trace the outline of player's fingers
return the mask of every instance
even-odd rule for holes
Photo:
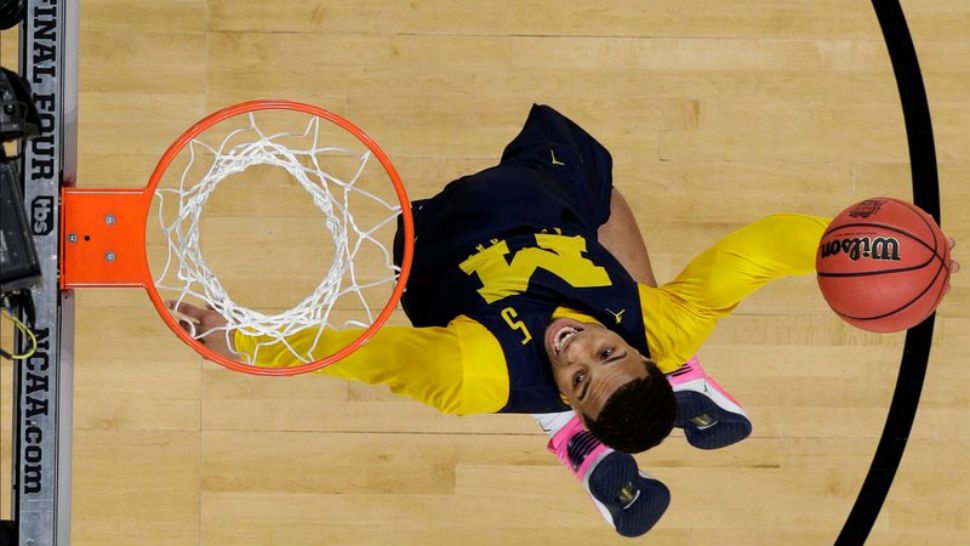
[[[947,237],[947,245],[950,249],[954,248],[956,243],[955,239],[951,237]]]
[[[179,303],[173,300],[169,300],[165,303],[171,310],[191,318],[197,321],[201,321],[206,312],[205,310],[185,302]]]
[[[956,260],[951,260],[950,263],[950,273],[953,274],[959,272],[961,267],[959,262],[955,261]]]
[[[184,319],[179,319],[178,323],[181,328],[192,337],[194,338],[196,331],[196,327],[194,323],[188,320]]]

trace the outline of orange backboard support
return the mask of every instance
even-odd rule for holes
[[[112,286],[145,287],[150,277],[146,254],[145,237],[146,223],[152,195],[145,189],[97,189],[63,188],[61,195],[61,245],[62,251],[60,283],[62,289],[85,287]]]

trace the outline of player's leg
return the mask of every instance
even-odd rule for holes
[[[657,284],[652,268],[647,248],[632,210],[630,206],[620,191],[615,188],[611,191],[610,206],[610,214],[608,220],[597,229],[597,241],[612,254],[636,282],[655,288]]]
[[[639,536],[650,530],[665,512],[670,503],[670,492],[664,484],[638,469],[636,462],[632,455],[615,451],[600,442],[587,431],[573,411],[550,414],[532,415],[550,437],[548,448],[579,479],[599,511],[620,535],[631,537]]]

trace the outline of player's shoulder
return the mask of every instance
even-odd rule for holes
[[[458,316],[449,322],[448,328],[452,330],[459,339],[463,358],[467,355],[472,358],[476,355],[482,355],[492,359],[501,355],[501,361],[505,362],[501,346],[497,337],[487,326],[480,321],[463,314]]]
[[[459,341],[463,373],[462,396],[461,407],[457,409],[457,414],[491,413],[499,411],[508,400],[510,389],[509,369],[503,349],[497,337],[482,323],[466,315],[459,315],[447,325],[455,331]]]

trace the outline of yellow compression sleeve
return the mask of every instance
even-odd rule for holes
[[[498,342],[486,328],[474,320],[461,316],[444,327],[382,327],[362,346],[345,358],[316,372],[374,385],[386,383],[394,393],[410,397],[445,413],[467,414],[496,412],[506,404],[509,392],[509,380],[504,355]],[[266,367],[291,367],[301,364],[286,346],[267,337],[249,336],[237,331],[234,337],[237,352],[256,356],[256,365]],[[310,354],[317,360],[346,346],[360,335],[361,329],[326,330]],[[309,330],[289,336],[286,341],[300,354],[307,354],[314,343],[316,330]]]
[[[808,274],[815,271],[815,257],[819,241],[830,219],[796,214],[773,214],[730,234],[692,260],[674,280],[657,288],[641,285],[639,289],[647,339],[653,357],[662,371],[671,372],[692,356],[714,329],[717,320],[730,314],[742,300],[772,280],[785,276]]]

